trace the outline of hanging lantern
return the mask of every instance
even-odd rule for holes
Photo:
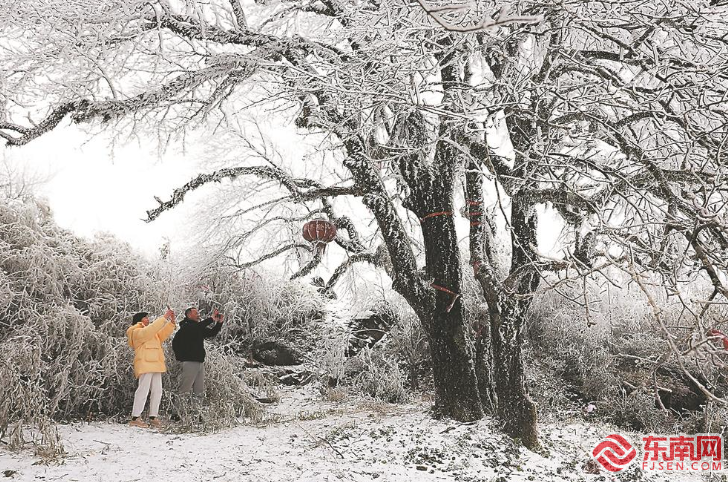
[[[319,253],[323,253],[327,244],[335,239],[336,235],[336,226],[329,221],[321,219],[317,219],[307,222],[303,227],[303,236],[305,240],[314,244]]]

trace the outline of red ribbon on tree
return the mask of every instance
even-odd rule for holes
[[[444,287],[437,285],[433,283],[431,287],[435,289],[451,295],[452,295],[452,300],[451,302],[446,309],[446,313],[447,311],[449,313],[452,309],[460,294],[454,292]]]
[[[710,335],[711,336],[720,337],[724,348],[727,352],[728,350],[728,335],[727,335],[716,329],[711,329],[709,333]]]
[[[429,214],[428,214],[421,218],[420,219],[421,222],[429,218],[442,215],[451,215],[454,213],[450,211],[439,211],[441,212],[437,212]]]
[[[468,210],[468,218],[471,218],[473,216],[481,216],[483,213],[480,211],[472,211]],[[482,203],[478,201],[466,200],[467,204],[470,206],[480,206]],[[477,226],[481,224],[483,224],[479,221],[472,221],[471,219],[470,224],[472,226]]]

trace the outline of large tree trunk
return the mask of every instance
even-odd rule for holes
[[[524,368],[522,357],[522,329],[527,309],[523,301],[503,300],[497,310],[491,310],[490,319],[492,345],[494,364],[494,375],[497,398],[497,416],[502,421],[504,432],[512,437],[520,439],[525,446],[532,449],[538,446],[537,417],[536,407],[527,392]]]
[[[434,313],[433,333],[430,337],[430,346],[433,365],[433,373],[435,392],[435,413],[442,416],[447,416],[460,421],[471,421],[480,419],[484,416],[479,394],[473,354],[464,332],[462,318],[459,313]]]
[[[520,439],[528,448],[536,448],[538,444],[536,407],[527,393],[522,355],[522,329],[532,294],[538,285],[538,276],[531,268],[529,245],[536,245],[536,218],[532,209],[517,195],[513,197],[511,215],[512,256],[510,274],[506,280],[500,280],[492,249],[493,226],[485,218],[482,181],[474,164],[470,164],[466,177],[466,195],[471,221],[470,239],[471,243],[471,261],[488,305],[489,323],[482,322],[476,346],[478,350],[477,362],[481,399],[495,404],[497,417],[502,421],[504,430],[508,435]],[[488,352],[486,335],[490,344]],[[492,379],[484,377],[492,374]]]
[[[517,192],[511,199],[511,235],[512,255],[510,273],[503,283],[496,300],[489,300],[490,323],[494,365],[496,391],[498,402],[498,415],[504,424],[504,431],[513,437],[519,438],[528,449],[538,447],[537,420],[536,408],[527,391],[522,353],[522,330],[532,298],[539,284],[539,275],[534,267],[532,246],[537,246],[536,232],[537,216],[534,207]]]
[[[438,414],[462,421],[481,419],[483,413],[478,392],[471,347],[466,338],[464,308],[460,299],[450,307],[453,299],[451,295],[435,290],[427,284],[417,269],[409,238],[378,174],[364,156],[359,155],[360,147],[352,141],[347,146],[350,156],[345,162],[357,181],[369,193],[362,201],[375,215],[392,263],[393,288],[405,298],[418,316],[427,334],[432,357],[435,391],[435,409]],[[435,284],[459,294],[461,289],[461,268],[454,224],[451,214],[424,218],[422,225],[426,253],[427,277],[433,279]],[[419,192],[410,199],[413,203],[410,208],[423,218],[430,213],[452,210],[452,175],[412,181],[412,185],[437,189]],[[403,165],[403,172],[407,172],[411,165]]]
[[[465,311],[461,298],[434,288],[436,293],[434,309],[431,313],[422,313],[420,317],[427,318],[425,326],[428,333],[433,364],[433,371],[435,391],[435,409],[437,413],[462,421],[469,421],[482,418],[483,412],[475,369],[473,348],[466,331]],[[460,294],[462,287],[462,271],[454,223],[451,215],[442,215],[423,220],[422,225],[425,244],[427,277],[433,280],[433,285]],[[448,211],[448,206],[433,207],[433,212]]]

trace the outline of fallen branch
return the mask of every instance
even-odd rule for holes
[[[324,442],[338,455],[343,459],[345,458],[343,454],[337,449],[326,439],[322,437],[318,437],[313,435],[303,427],[300,423],[296,422],[296,425],[312,439],[313,441],[318,443],[320,441]]]

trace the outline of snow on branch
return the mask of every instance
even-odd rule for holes
[[[297,272],[291,276],[291,280],[292,280],[308,275],[315,268],[319,265],[322,259],[322,251],[317,249],[314,252],[314,257]]]
[[[287,251],[295,249],[304,249],[310,251],[314,251],[311,245],[304,243],[291,243],[282,246],[252,261],[242,263],[234,262],[233,266],[238,269],[242,270],[250,268],[275,257]],[[315,252],[314,260],[317,256],[320,262],[321,255]]]
[[[310,41],[298,36],[291,38],[260,33],[248,30],[234,32],[206,23],[202,23],[194,18],[170,13],[160,19],[150,18],[148,24],[148,29],[164,28],[181,37],[192,40],[209,41],[225,45],[242,45],[260,48],[261,53],[265,52],[268,59],[274,61],[292,56],[297,57],[304,57],[308,55],[316,55],[343,61],[349,60],[348,54],[333,46],[314,41]]]
[[[364,253],[358,253],[351,256],[340,265],[336,269],[327,283],[324,290],[328,291],[332,290],[335,285],[338,281],[352,265],[358,262],[366,262],[372,264],[376,264],[377,256],[373,253],[362,252]]]
[[[294,201],[302,201],[346,195],[360,195],[358,188],[343,186],[319,187],[314,181],[308,180],[294,179],[279,168],[266,166],[249,166],[245,167],[225,168],[209,174],[202,174],[193,179],[183,186],[174,190],[171,198],[167,202],[155,197],[159,204],[157,208],[148,210],[146,222],[151,222],[164,212],[174,207],[182,202],[187,193],[211,182],[220,182],[225,179],[233,179],[245,175],[252,175],[263,179],[276,180],[289,190]],[[311,185],[317,186],[307,190],[304,188]]]
[[[95,119],[101,119],[104,123],[142,110],[162,107],[165,102],[181,102],[180,98],[193,92],[204,83],[234,75],[239,76],[243,70],[247,77],[254,69],[254,65],[240,56],[235,56],[234,60],[221,61],[212,66],[179,75],[156,90],[150,90],[122,100],[109,100],[93,102],[86,99],[65,103],[53,109],[45,119],[32,127],[26,127],[8,122],[0,122],[0,137],[5,138],[8,146],[22,146],[55,128],[70,113],[74,123],[90,122]],[[9,131],[20,136],[10,134],[2,131]],[[199,102],[205,104],[204,100]]]
[[[247,20],[240,0],[230,0],[230,2],[238,28],[238,29],[243,30],[247,30],[248,26]]]
[[[81,102],[71,102],[56,107],[42,122],[31,127],[25,127],[13,123],[0,121],[0,137],[4,138],[9,146],[21,146],[31,141],[52,130],[59,124],[68,113],[77,109]],[[14,136],[2,131],[10,131],[16,134],[20,134],[20,136]]]
[[[465,33],[481,31],[495,27],[513,24],[540,24],[544,19],[543,15],[511,15],[509,5],[503,5],[494,18],[482,11],[482,7],[475,2],[469,1],[463,3],[448,1],[444,2],[424,0],[417,0],[417,2],[426,13],[431,18],[439,25],[448,31]]]

